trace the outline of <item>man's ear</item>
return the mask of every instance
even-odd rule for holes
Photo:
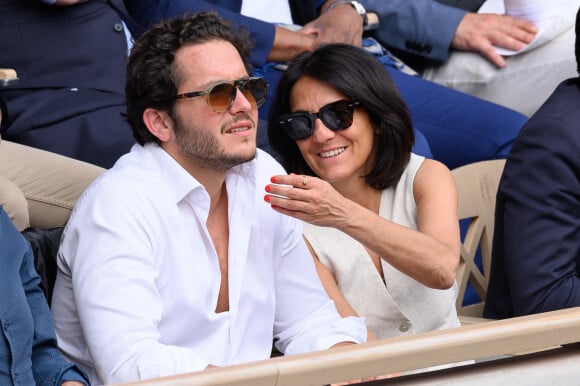
[[[172,140],[174,137],[173,121],[170,118],[166,112],[158,110],[151,108],[147,108],[143,114],[143,120],[146,126],[151,134],[156,137],[162,142],[166,142]]]

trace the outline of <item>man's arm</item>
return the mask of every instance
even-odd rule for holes
[[[302,52],[312,50],[314,47],[315,36],[289,30],[283,27],[277,26],[275,28],[275,38],[270,52],[267,58],[268,61],[277,62],[286,62],[292,59],[293,57]]]
[[[363,31],[363,19],[352,5],[340,1],[332,0],[328,0],[324,2],[319,1],[317,4],[318,16],[316,19],[306,23],[300,31],[301,32],[315,37],[314,47],[328,43],[345,43],[357,46],[361,46]]]
[[[252,18],[241,15],[239,10],[235,10],[222,6],[216,5],[208,1],[170,0],[125,0],[126,7],[133,18],[143,26],[145,27],[158,22],[163,19],[175,17],[180,17],[187,13],[210,11],[215,11],[221,16],[233,22],[237,25],[246,27],[251,33],[251,37],[255,45],[255,48],[252,53],[251,59],[253,66],[262,66],[267,60],[274,43],[275,33],[275,26],[269,22],[265,22]]]
[[[580,306],[580,282],[578,267],[580,260],[580,182],[579,178],[580,164],[578,157],[580,153],[580,138],[575,134],[577,126],[567,127],[558,119],[536,120],[524,127],[510,154],[502,180],[498,197],[504,207],[503,213],[498,212],[504,222],[504,231],[501,235],[505,264],[503,268],[506,272],[515,316],[547,311],[576,306]]]
[[[467,13],[461,21],[451,42],[451,47],[460,50],[477,52],[486,58],[495,65],[500,68],[506,66],[506,60],[496,52],[494,46],[516,51],[521,50],[534,39],[537,29],[534,24],[524,20],[505,15],[489,14]]]
[[[251,58],[252,64],[257,67],[262,66],[267,62],[287,62],[300,52],[314,49],[318,44],[332,42],[345,42],[360,45],[362,34],[362,17],[349,5],[340,5],[333,8],[331,12],[325,13],[315,20],[308,23],[306,27],[298,32],[289,30],[264,21],[241,15],[239,10],[213,4],[207,1],[169,0],[125,0],[126,5],[132,16],[144,27],[170,17],[181,16],[186,13],[208,11],[215,10],[222,16],[238,25],[248,28],[255,46]],[[324,9],[324,1],[318,0],[312,5],[318,10]]]
[[[81,369],[72,363],[68,363],[59,351],[52,321],[52,317],[44,294],[40,288],[40,278],[35,270],[32,249],[27,245],[20,274],[28,305],[33,319],[34,327],[33,343],[31,357],[33,371],[37,384],[59,384],[68,381],[70,385],[78,385],[89,384],[88,378]],[[27,243],[23,238],[22,243]]]
[[[478,52],[499,67],[505,66],[505,60],[493,50],[493,45],[509,49],[517,50],[522,48],[534,38],[536,29],[532,23],[504,15],[468,13],[464,10],[441,4],[433,0],[393,0],[389,1],[375,0],[360,0],[369,11],[376,12],[380,19],[380,27],[373,35],[385,45],[433,60],[444,61],[448,59],[452,49],[464,50]]]
[[[465,15],[466,11],[449,6],[443,5],[432,0],[360,0],[368,12],[374,12],[378,14],[380,22],[379,28],[372,35],[385,45],[391,47],[430,59],[440,61],[446,61],[450,54],[451,43],[458,26]]]

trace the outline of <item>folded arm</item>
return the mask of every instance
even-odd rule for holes
[[[425,160],[419,169],[414,181],[414,197],[417,207],[418,230],[402,226],[382,217],[377,213],[340,194],[326,181],[309,176],[308,189],[297,189],[290,186],[300,186],[302,176],[292,175],[275,177],[279,185],[269,185],[270,201],[277,211],[315,225],[333,227],[351,236],[397,269],[427,286],[439,289],[446,289],[453,285],[459,260],[459,250],[460,246],[457,215],[457,202],[455,186],[450,172],[443,164],[432,160]]]

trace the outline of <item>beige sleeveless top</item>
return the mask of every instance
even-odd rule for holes
[[[417,333],[460,326],[454,304],[457,294],[457,284],[447,290],[440,290],[429,288],[397,270],[385,261],[381,259],[384,276],[384,283],[362,244],[337,229],[328,227],[320,227],[304,223],[304,235],[313,247],[321,262],[331,270],[342,292],[347,300],[360,316],[365,316],[368,326],[378,339],[382,339],[406,334]],[[417,171],[425,158],[412,154],[408,165],[396,186],[388,188],[382,192],[379,213],[384,218],[413,229],[417,229],[416,208],[413,193],[413,182]]]

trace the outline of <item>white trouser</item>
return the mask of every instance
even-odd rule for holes
[[[528,51],[508,57],[506,67],[499,69],[479,54],[471,52],[455,51],[447,62],[439,66],[426,69],[422,77],[437,83],[513,109],[527,116],[531,116],[551,94],[559,83],[566,79],[578,76],[575,55],[575,34],[573,24],[569,28],[549,42]]]

